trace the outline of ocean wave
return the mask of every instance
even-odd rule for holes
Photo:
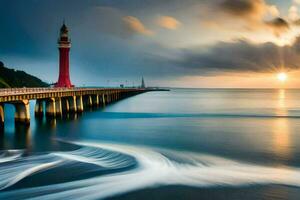
[[[21,157],[24,151],[22,150],[4,150],[6,151],[1,151],[0,154],[0,163],[3,163],[11,161],[16,159],[20,157],[20,155]]]
[[[83,165],[90,164],[109,170],[116,169],[124,169],[115,172],[84,179],[55,184],[50,183],[47,185],[0,192],[0,199],[24,199],[28,198],[33,199],[100,199],[144,188],[165,185],[183,185],[197,187],[234,186],[261,184],[276,184],[300,187],[300,168],[295,168],[283,167],[263,166],[237,161],[215,156],[188,152],[182,152],[164,149],[156,149],[144,147],[115,144],[110,144],[91,142],[73,142],[83,148],[70,152],[52,152],[41,156],[21,157],[9,162],[4,166],[0,165],[0,180],[10,180],[11,185],[32,174],[42,170],[46,170],[50,168],[58,168],[67,164],[65,162],[78,162]],[[4,174],[6,166],[9,175]]]

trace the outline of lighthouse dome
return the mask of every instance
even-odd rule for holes
[[[60,30],[61,33],[68,33],[68,29],[66,25],[65,24],[64,22]]]

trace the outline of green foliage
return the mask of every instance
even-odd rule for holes
[[[19,87],[48,87],[49,85],[38,78],[34,76],[30,75],[25,72],[7,68],[4,66],[3,62],[0,61],[0,88]]]

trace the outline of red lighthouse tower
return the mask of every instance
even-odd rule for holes
[[[58,40],[59,56],[59,76],[58,81],[55,85],[55,87],[73,87],[72,83],[71,85],[69,70],[69,50],[70,52],[71,43],[69,38],[68,33],[69,32],[67,27],[64,22],[60,30],[60,36]]]

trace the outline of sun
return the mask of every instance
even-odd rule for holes
[[[285,82],[286,81],[288,77],[286,73],[282,72],[277,74],[277,79],[281,82]]]

